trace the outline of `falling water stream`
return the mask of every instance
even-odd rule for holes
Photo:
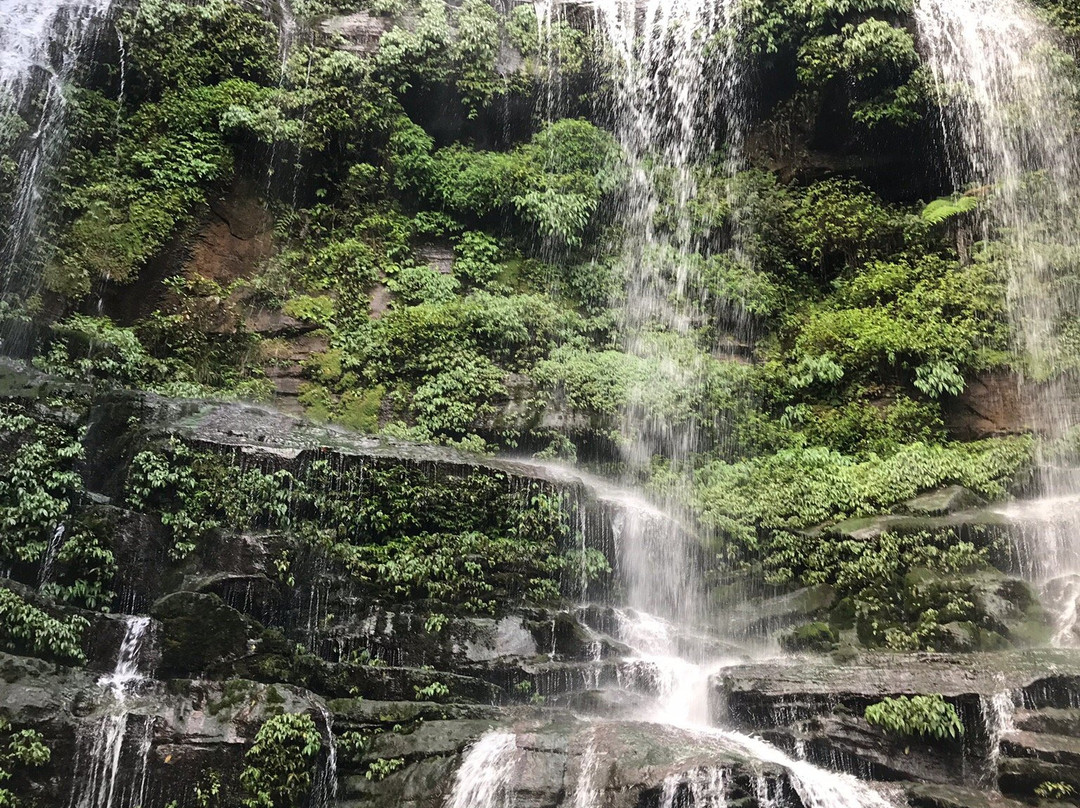
[[[114,671],[100,678],[98,684],[105,697],[105,714],[96,724],[83,744],[86,759],[76,761],[76,770],[86,766],[74,780],[74,789],[70,803],[71,808],[139,808],[144,801],[152,719],[146,716],[134,716],[131,711],[131,700],[148,677],[139,667],[151,629],[150,617],[128,617],[125,621],[125,630]],[[122,759],[129,727],[137,718],[141,723],[142,736],[137,752],[138,760],[126,782],[121,780]]]
[[[18,155],[18,169],[13,195],[10,222],[6,238],[0,237],[0,263],[7,267],[0,285],[0,296],[13,291],[24,291],[24,284],[36,282],[37,274],[23,265],[37,260],[38,240],[45,186],[61,145],[66,105],[66,85],[84,61],[99,26],[112,7],[112,0],[3,0],[0,4],[0,146]]]
[[[984,235],[1002,241],[1008,272],[1007,300],[1018,352],[1024,363],[1021,381],[1033,425],[1045,438],[1039,461],[1041,502],[1019,504],[1015,514],[1024,528],[1022,560],[1033,580],[1065,592],[1058,609],[1057,644],[1080,643],[1076,612],[1077,577],[1080,572],[1080,513],[1074,501],[1080,494],[1080,469],[1054,449],[1080,424],[1080,368],[1066,365],[1067,348],[1080,329],[1080,194],[1080,163],[1073,114],[1077,99],[1075,69],[1054,32],[1022,0],[919,0],[914,8],[919,38],[942,107],[941,120],[955,185],[985,200]]]
[[[657,388],[680,391],[701,387],[712,346],[696,343],[704,312],[691,257],[701,252],[688,211],[698,188],[698,175],[724,142],[721,174],[732,175],[739,159],[745,113],[732,36],[737,0],[598,0],[591,6],[614,67],[613,129],[628,158],[630,181],[617,213],[626,283],[620,295],[622,340],[627,351],[657,370],[646,389],[631,390],[622,425],[623,460],[637,474],[662,457],[679,480],[689,480],[697,453],[706,448],[702,412],[673,418],[648,405]],[[1018,0],[919,0],[915,8],[920,37],[937,91],[947,99],[942,118],[957,187],[972,187],[989,200],[988,226],[1005,234],[1010,269],[1008,297],[1038,428],[1051,439],[1064,437],[1077,425],[1077,374],[1055,372],[1070,317],[1080,310],[1080,285],[1062,281],[1080,262],[1079,162],[1069,117],[1076,90],[1061,70],[1051,33]],[[655,701],[638,719],[692,730],[722,752],[736,753],[783,769],[805,808],[886,808],[889,799],[855,778],[817,768],[755,738],[708,726],[707,678],[729,661],[704,634],[706,599],[689,517],[673,502],[656,502],[626,487],[612,490],[623,505],[614,526],[625,598],[616,613],[616,633],[654,678]],[[15,267],[34,251],[45,184],[62,137],[65,88],[113,0],[3,0],[0,4],[0,137],[21,120],[16,152],[20,157],[11,229],[0,257]],[[151,620],[129,617],[114,671],[98,682],[109,703],[86,746],[86,768],[70,808],[133,808],[143,801],[151,725],[145,716],[134,773],[119,777],[132,718],[131,699],[146,676],[138,668]],[[484,734],[466,754],[445,808],[504,808],[510,804],[521,755],[516,734],[500,730]],[[1061,518],[1057,507],[1054,519],[1035,517],[1032,577],[1045,581],[1066,571],[1080,575],[1080,515]],[[662,808],[674,808],[688,788],[695,808],[723,806],[728,789],[725,769],[717,765],[675,775],[662,784]],[[601,803],[600,756],[593,734],[585,750],[572,808],[595,808]],[[1042,492],[1050,503],[1080,495],[1080,472],[1048,456],[1042,466]],[[333,803],[336,785],[336,754],[330,717],[323,714],[331,744],[315,790],[318,805]],[[1057,640],[1064,644],[1076,637],[1077,611],[1075,591],[1062,608]],[[763,806],[782,805],[764,784],[757,795]],[[554,3],[538,3],[542,24],[550,24]],[[281,58],[288,54],[292,28],[288,13]],[[18,272],[6,272],[3,293],[18,279]],[[738,233],[726,248],[739,260]]]

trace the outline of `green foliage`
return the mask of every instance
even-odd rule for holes
[[[914,384],[919,390],[932,397],[939,397],[943,394],[959,395],[965,387],[965,380],[955,365],[947,361],[940,361],[917,368]]]
[[[1075,788],[1067,782],[1044,781],[1035,788],[1035,795],[1040,798],[1054,800],[1066,800],[1071,797],[1075,796],[1076,792]]]
[[[45,281],[50,289],[75,298],[86,296],[94,282],[105,280],[121,283],[131,281],[146,262],[160,251],[180,227],[192,221],[199,206],[205,203],[208,192],[232,173],[233,155],[219,121],[233,105],[258,106],[266,93],[256,85],[234,78],[213,86],[200,86],[168,93],[155,103],[146,103],[121,123],[115,147],[67,164],[73,174],[65,179],[64,203],[72,221],[55,260],[46,270]]]
[[[75,615],[63,620],[55,618],[29,603],[17,593],[9,589],[0,588],[0,644],[11,652],[50,657],[80,665],[86,660],[82,650],[82,633],[89,625],[85,618]]]
[[[457,12],[457,36],[450,53],[457,77],[456,85],[461,93],[470,119],[475,118],[479,110],[487,106],[502,86],[496,67],[500,38],[499,16],[488,0],[465,0]]]
[[[401,302],[410,305],[431,304],[438,305],[445,304],[456,299],[460,284],[453,275],[444,274],[429,266],[413,266],[400,268],[387,283],[388,287]]]
[[[876,13],[895,15],[911,11],[911,0],[796,0],[792,2],[785,0],[745,0],[740,7],[741,23],[746,35],[742,45],[751,52],[758,54],[774,54],[785,48],[793,47],[804,37],[815,34],[836,32],[848,18]]]
[[[223,0],[196,2],[192,0],[142,0],[135,12],[124,15],[121,21],[130,60],[137,72],[136,80],[145,84],[148,91],[157,94],[173,89],[215,84],[234,78],[256,81],[272,79],[276,70],[277,36],[271,24],[243,5]]]
[[[1004,288],[1001,265],[980,251],[968,265],[932,255],[914,256],[899,255],[889,260],[873,260],[863,263],[859,270],[835,281],[831,297],[792,313],[786,323],[794,355],[800,363],[828,361],[843,369],[845,379],[854,382],[879,381],[884,367],[893,379],[901,368],[913,373],[912,386],[931,397],[958,392],[964,387],[962,372],[1001,365],[1007,356],[1008,334],[1004,309]],[[801,371],[796,367],[795,378],[801,377]]]
[[[381,510],[351,514],[343,513],[339,504],[329,502],[325,507],[349,521],[340,527],[335,551],[357,580],[379,584],[385,594],[405,601],[428,598],[472,612],[490,612],[507,600],[529,599],[547,601],[559,595],[544,587],[544,582],[557,575],[568,563],[558,552],[568,533],[560,500],[543,492],[539,487],[510,495],[507,502],[490,487],[498,480],[475,475],[455,491],[439,488],[424,490],[402,485],[392,500],[395,510],[386,510],[388,503],[371,502]],[[506,515],[493,524],[464,513],[451,515],[451,508],[485,507]],[[351,526],[366,523],[388,536],[384,541],[352,543],[359,537]],[[402,472],[391,472],[399,480]]]
[[[931,201],[922,210],[921,217],[928,222],[935,225],[971,212],[977,209],[979,204],[978,197],[971,195],[963,195],[942,198]]]
[[[260,728],[251,747],[244,755],[245,768],[241,772],[239,780],[245,794],[243,801],[244,808],[300,808],[311,787],[313,770],[322,746],[322,738],[311,715],[286,713],[269,718]]]
[[[931,404],[900,395],[890,402],[848,401],[838,405],[819,404],[815,405],[800,404],[787,407],[780,419],[781,425],[791,430],[783,439],[795,442],[803,440],[809,445],[821,445],[861,459],[873,454],[888,456],[905,443],[915,440],[931,443],[942,438],[944,430],[937,407]]]
[[[48,353],[35,361],[39,368],[49,373],[82,381],[101,382],[124,387],[148,386],[159,373],[158,363],[146,350],[133,330],[116,326],[110,319],[75,314],[53,326],[55,339]]]
[[[404,767],[406,761],[402,758],[386,758],[376,760],[369,764],[368,770],[365,773],[365,778],[370,781],[378,782]]]
[[[269,472],[253,467],[241,470],[216,454],[195,451],[175,441],[161,450],[147,450],[135,456],[128,478],[128,499],[133,508],[155,509],[174,534],[174,556],[186,555],[209,530],[289,529],[325,544],[353,575],[358,584],[375,587],[382,598],[405,601],[427,598],[471,612],[488,612],[510,599],[552,600],[560,594],[549,585],[571,561],[560,550],[568,544],[569,528],[560,498],[535,485],[510,491],[503,477],[482,472],[433,480],[423,470],[398,465],[339,467],[317,460],[298,476],[283,470]],[[592,578],[604,571],[595,560],[586,567]]]
[[[450,44],[451,32],[446,5],[440,0],[419,0],[417,21],[412,30],[399,26],[394,27],[380,38],[375,63],[380,79],[397,92],[402,93],[414,86],[429,87],[446,80],[450,67]],[[486,39],[481,25],[472,32],[475,39],[471,46],[483,55]],[[463,57],[468,57],[470,45],[466,45]]]
[[[73,500],[82,489],[82,481],[74,466],[82,458],[82,446],[67,430],[37,419],[12,407],[0,414],[0,446],[3,450],[3,457],[0,461],[0,557],[9,564],[15,562],[32,563],[40,560],[49,540],[70,515]]]
[[[40,732],[33,729],[15,730],[6,719],[0,719],[0,784],[7,782],[17,774],[23,774],[28,769],[39,768],[48,764],[51,758],[51,752]],[[0,785],[0,806],[7,808],[19,808],[25,804],[12,790]]]
[[[326,295],[313,296],[301,295],[286,302],[282,307],[282,312],[298,319],[321,325],[327,325],[333,321],[335,312],[335,302],[330,296]]]
[[[896,251],[903,245],[904,221],[900,215],[887,207],[873,194],[853,181],[834,179],[820,182],[810,187],[802,194],[794,215],[793,228],[800,247],[822,269],[834,269],[839,266],[852,266],[873,256]]]
[[[173,440],[159,450],[149,449],[136,453],[129,468],[126,486],[127,499],[132,508],[156,510],[163,524],[171,529],[173,540],[170,555],[177,560],[183,558],[195,548],[197,541],[209,531],[223,524],[238,528],[265,525],[287,526],[290,500],[289,483],[291,475],[284,471],[266,475],[256,467],[243,471],[230,466],[214,453],[198,453],[179,441]]]
[[[422,688],[418,686],[414,688],[416,701],[441,701],[450,695],[450,690],[448,686],[441,682],[436,681]]]
[[[863,461],[820,447],[785,450],[772,455],[734,463],[715,462],[702,466],[696,481],[696,499],[705,519],[743,541],[756,543],[757,528],[802,528],[829,521],[881,513],[923,491],[953,483],[963,485],[992,500],[1006,495],[1010,481],[1031,461],[1031,442],[1026,438],[1014,438],[942,445],[911,443],[887,457],[872,455]]]
[[[622,179],[620,149],[610,134],[583,120],[562,119],[545,125],[530,141],[509,152],[477,152],[455,144],[433,154],[429,184],[426,192],[450,211],[465,216],[483,216],[496,211],[514,211],[545,236],[564,246],[578,246],[602,197],[615,189]]]
[[[456,258],[454,265],[455,273],[476,286],[486,286],[497,277],[499,271],[498,264],[500,249],[498,243],[493,237],[478,231],[467,231],[461,235],[454,247]]]
[[[963,734],[964,729],[956,708],[939,695],[920,695],[911,697],[886,698],[879,702],[868,706],[863,713],[868,723],[880,726],[888,731],[904,736],[922,736],[941,740],[957,738]]]
[[[106,609],[112,601],[114,594],[111,587],[117,573],[116,559],[113,551],[103,544],[99,535],[102,530],[100,526],[95,530],[77,523],[72,529],[66,530],[55,559],[56,569],[53,580],[41,586],[41,593],[61,603],[66,603],[89,609]]]
[[[821,89],[833,82],[841,83],[848,93],[853,118],[871,127],[885,121],[903,125],[916,122],[920,116],[916,104],[923,96],[920,77],[915,71],[919,60],[912,35],[906,29],[877,18],[869,18],[857,24],[846,24],[838,33],[815,37],[805,41],[798,53],[798,80],[811,88]]]
[[[885,534],[864,540],[826,534],[826,539],[781,531],[772,534],[765,561],[768,579],[777,584],[794,580],[807,584],[830,584],[842,602],[849,605],[860,642],[870,647],[885,647],[895,651],[932,650],[945,638],[940,625],[952,622],[970,622],[978,617],[967,584],[954,576],[988,567],[988,551],[965,541],[956,541],[951,534]]]

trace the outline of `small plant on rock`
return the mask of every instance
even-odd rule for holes
[[[868,723],[880,726],[889,732],[904,736],[918,736],[942,740],[961,736],[964,731],[957,709],[940,695],[920,695],[912,697],[902,696],[895,698],[887,698],[866,708],[864,716]]]
[[[240,776],[240,782],[246,795],[243,801],[244,808],[296,808],[302,804],[312,785],[312,771],[322,746],[322,738],[311,715],[286,713],[272,717],[259,729],[253,745],[245,754],[245,767]]]

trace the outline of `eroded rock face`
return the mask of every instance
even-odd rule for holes
[[[1078,764],[1074,713],[1080,681],[1080,652],[1065,650],[965,655],[926,654],[872,655],[844,664],[809,659],[728,668],[712,679],[714,721],[761,733],[783,747],[801,746],[809,760],[880,780],[900,780],[948,787],[940,790],[913,790],[913,804],[978,806],[997,802],[979,793],[997,786],[1007,795],[1032,799],[1039,785],[1061,775],[1070,785],[1075,778],[1062,773]],[[940,693],[956,708],[965,729],[961,738],[941,740],[889,732],[867,722],[863,715],[865,708],[887,697],[922,695]]]

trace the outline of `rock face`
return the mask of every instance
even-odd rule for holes
[[[233,521],[219,519],[199,533],[187,552],[177,553],[176,519],[201,520],[193,499],[178,513],[173,499],[143,508],[131,498],[131,480],[137,456],[183,447],[226,476],[228,490],[283,474],[298,484],[314,465],[330,475],[315,495],[331,499],[348,488],[342,520],[373,502],[392,508],[357,480],[391,479],[388,491],[402,495],[417,478],[426,492],[451,481],[454,513],[462,500],[496,518],[521,490],[556,499],[572,523],[589,529],[565,534],[560,551],[577,550],[582,539],[617,567],[617,522],[625,495],[560,466],[487,458],[328,428],[257,406],[171,399],[123,391],[98,394],[14,366],[0,372],[3,405],[59,425],[80,425],[82,493],[71,518],[98,526],[116,562],[114,609],[153,618],[120,697],[115,686],[131,618],[62,607],[56,616],[86,616],[85,668],[0,653],[0,718],[40,731],[53,752],[52,763],[31,778],[21,773],[12,782],[43,804],[68,804],[79,789],[108,775],[100,761],[117,759],[117,784],[142,793],[141,808],[162,808],[189,799],[211,773],[223,783],[224,805],[238,805],[245,757],[265,721],[284,712],[308,714],[323,742],[312,773],[316,783],[336,782],[338,806],[445,806],[471,753],[497,752],[515,805],[554,808],[591,804],[611,808],[668,808],[725,804],[747,808],[826,808],[810,793],[790,759],[731,732],[691,731],[635,721],[670,682],[651,659],[635,658],[617,638],[617,603],[614,575],[601,574],[582,591],[579,574],[551,573],[554,593],[545,603],[514,597],[503,579],[493,579],[495,609],[465,609],[437,594],[395,598],[392,585],[349,566],[348,545],[303,534],[305,500],[281,499],[273,521],[249,501],[231,502]],[[922,784],[910,792],[911,806],[1008,806],[996,789],[1022,800],[1076,783],[1080,656],[1066,652],[1004,652],[984,655],[878,655],[839,665],[822,656],[723,669],[711,682],[712,716],[717,726],[761,735],[789,754],[869,779]],[[837,605],[830,586],[774,594],[751,609],[727,609],[724,626],[731,636],[758,636],[787,629],[792,649],[826,648],[837,640],[829,625],[814,620]],[[962,742],[899,737],[865,721],[863,710],[886,696],[940,693],[959,711],[965,729]],[[964,519],[982,506],[962,490],[946,490],[906,503],[901,519]],[[974,580],[971,591],[1004,627],[1025,617],[1011,578]],[[101,757],[102,739],[120,728],[117,757]],[[737,651],[717,640],[706,649],[711,658],[729,658]],[[708,570],[707,554],[691,544],[688,560]],[[173,487],[190,485],[183,472],[164,470]],[[375,542],[379,523],[368,520],[364,542]],[[12,571],[33,584],[37,568]],[[397,575],[391,560],[374,574]],[[680,638],[701,653],[701,638]]]
[[[1077,753],[1075,704],[1080,686],[1080,651],[1029,651],[971,655],[870,655],[851,664],[809,659],[727,668],[712,679],[712,706],[714,721],[747,731],[758,732],[787,748],[801,747],[809,760],[874,779],[907,781],[948,787],[940,791],[913,789],[913,805],[967,805],[996,804],[975,794],[989,787],[1022,799],[1033,799],[1042,784],[1060,782],[1075,788]],[[946,740],[889,732],[867,722],[863,715],[865,708],[886,698],[939,693],[957,710],[965,729],[959,738]]]

